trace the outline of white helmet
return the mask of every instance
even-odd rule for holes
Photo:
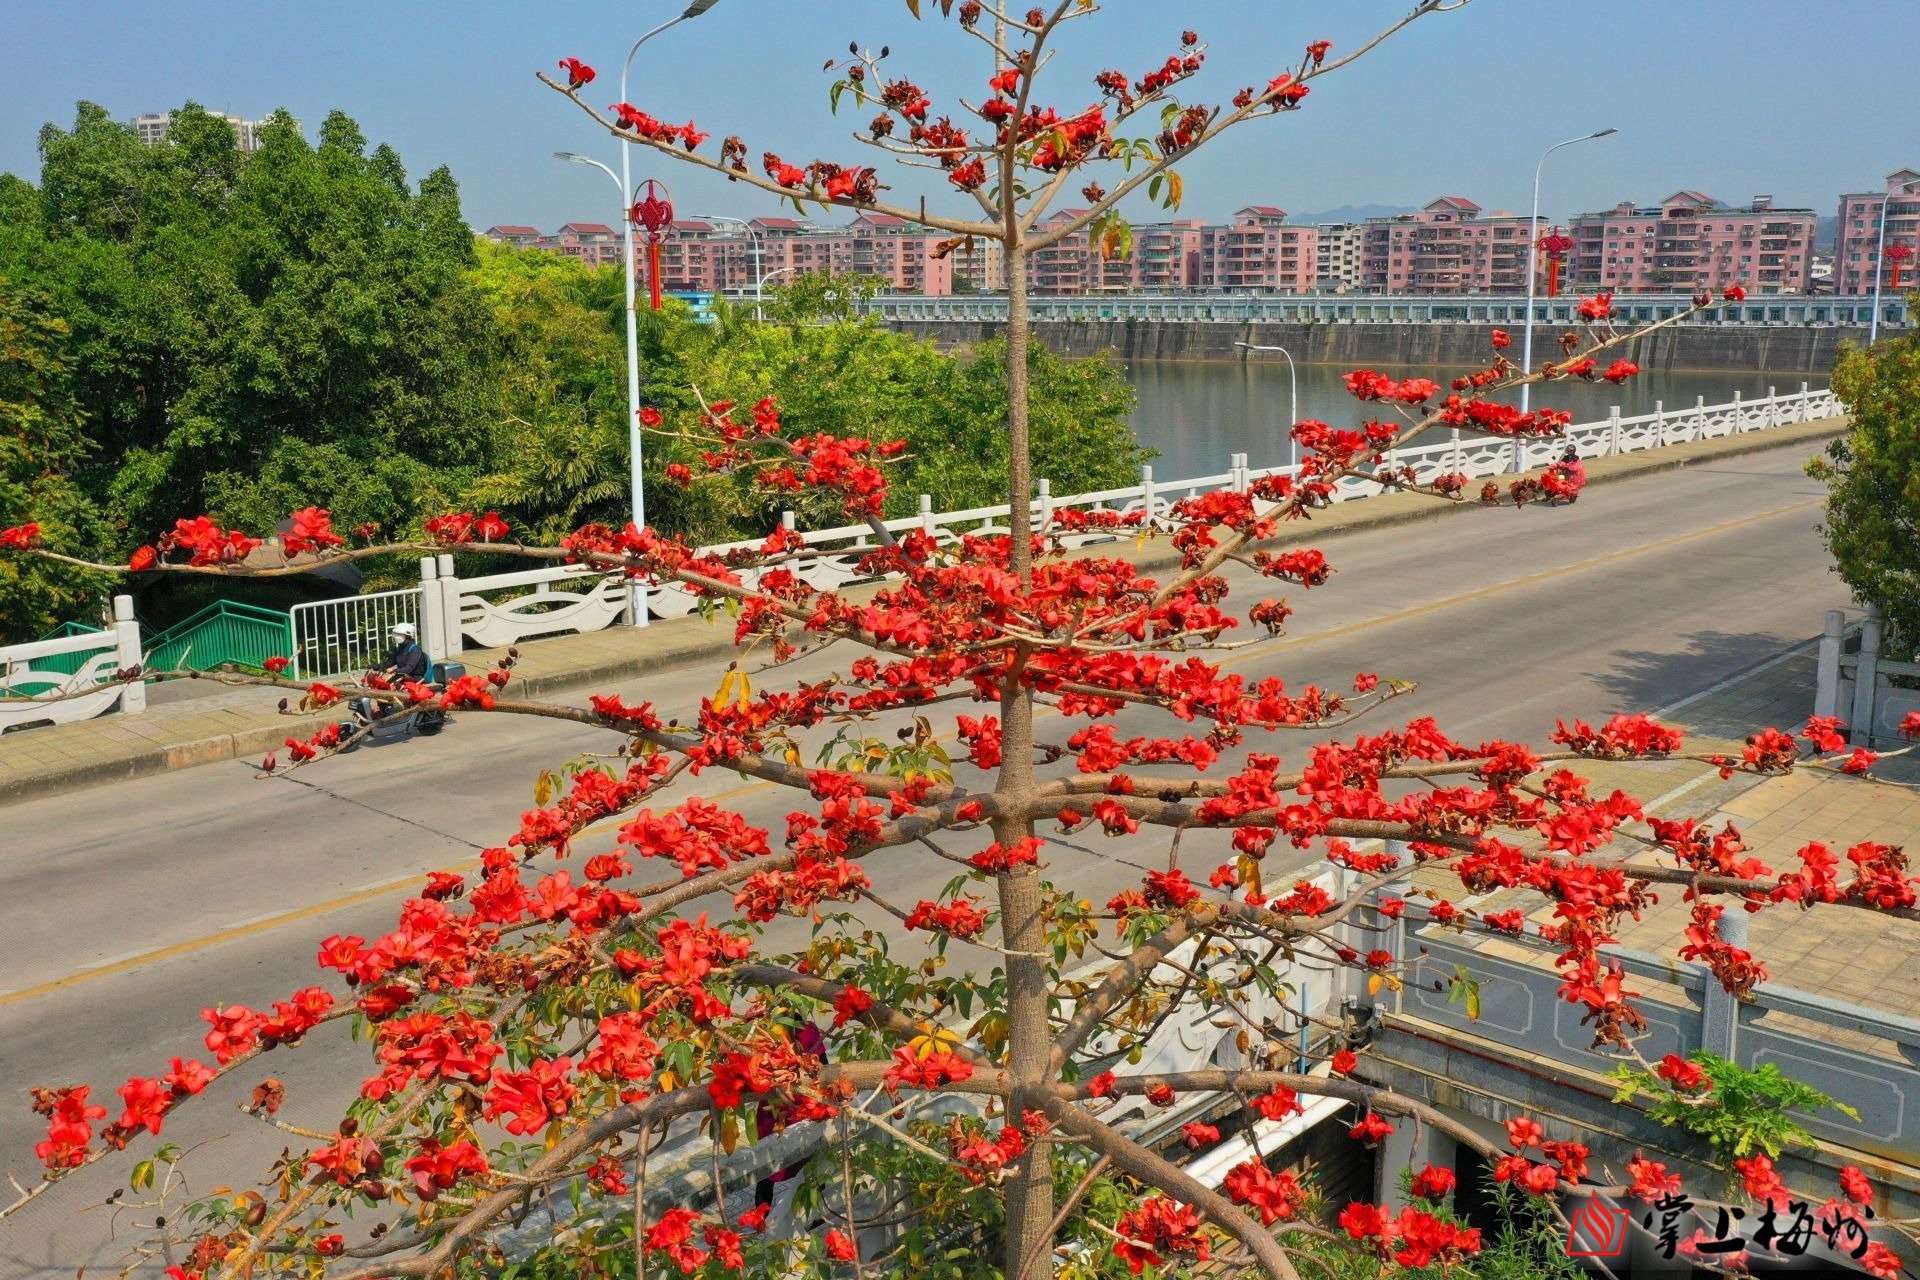
[[[416,625],[411,622],[402,621],[394,624],[391,630],[393,635],[412,639],[416,633]]]

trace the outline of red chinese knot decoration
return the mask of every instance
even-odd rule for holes
[[[662,304],[660,245],[672,231],[674,212],[670,197],[664,185],[650,179],[641,183],[634,193],[635,198],[628,215],[632,225],[643,230],[646,234],[650,300],[651,309],[658,311]]]
[[[1557,296],[1562,261],[1564,256],[1573,246],[1573,240],[1556,227],[1552,231],[1540,237],[1536,245],[1547,257],[1548,279],[1547,293],[1549,297]]]
[[[1896,243],[1884,249],[1883,257],[1891,266],[1891,277],[1888,288],[1895,291],[1900,288],[1904,263],[1914,255],[1914,247],[1909,244]]]

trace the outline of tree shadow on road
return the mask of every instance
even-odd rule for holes
[[[1703,631],[1680,637],[1671,651],[1625,650],[1613,654],[1613,670],[1594,672],[1594,679],[1616,697],[1617,711],[1652,711],[1692,698],[1667,717],[1697,734],[1738,740],[1767,725],[1793,730],[1811,713],[1815,692],[1815,647],[1783,643],[1776,634]]]

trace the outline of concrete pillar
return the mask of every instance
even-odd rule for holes
[[[1877,665],[1879,660],[1883,629],[1882,613],[1878,606],[1869,604],[1861,628],[1861,644],[1858,658],[1850,719],[1850,741],[1857,746],[1870,746],[1878,683]]]
[[[1809,383],[1803,380],[1800,384],[1798,408],[1794,416],[1794,422],[1804,422],[1812,419],[1811,406],[1809,400]]]
[[[1702,1001],[1702,1048],[1730,1061],[1736,1061],[1739,1001],[1725,991],[1718,981],[1708,975]],[[1728,945],[1745,949],[1749,946],[1748,919],[1745,909],[1729,904],[1719,920],[1719,937]]]
[[[1150,518],[1158,517],[1157,498],[1157,489],[1155,483],[1153,466],[1144,463],[1140,468],[1143,509],[1148,512]]]
[[[1734,427],[1735,432],[1744,432],[1746,428],[1743,417],[1744,410],[1741,393],[1737,390],[1733,393],[1732,408]]]
[[[1837,608],[1826,612],[1823,633],[1819,643],[1817,666],[1816,695],[1813,714],[1824,718],[1842,714],[1839,704],[1840,665],[1844,644],[1845,625],[1843,612]]]
[[[1620,410],[1618,405],[1610,406],[1609,417],[1609,441],[1608,452],[1609,456],[1617,456],[1621,451],[1620,416]]]
[[[933,502],[930,495],[922,494],[919,497],[919,514],[922,531],[930,537],[934,534],[935,526],[933,507]]]
[[[1461,439],[1459,427],[1451,427],[1449,431],[1449,471],[1458,474],[1462,472],[1460,443]]]
[[[1050,479],[1041,478],[1037,480],[1039,513],[1039,525],[1042,530],[1050,529],[1054,518],[1054,506]],[[1148,513],[1150,519],[1152,514],[1149,508]]]
[[[461,591],[453,557],[450,553],[437,556],[436,577],[441,584],[445,658],[455,658],[465,650],[460,615]],[[638,593],[628,591],[627,595],[630,603]],[[630,624],[635,619],[629,617]]]
[[[126,595],[115,595],[112,600],[117,664],[119,669],[126,670],[141,666],[144,660],[139,623],[135,617],[132,598]],[[147,705],[144,681],[133,681],[122,686],[119,710],[122,714],[142,714]]]
[[[1695,424],[1694,428],[1696,438],[1704,430],[1705,420],[1704,395],[1698,395],[1696,399],[1696,404],[1694,412]],[[1662,438],[1666,443],[1664,434]]]
[[[438,578],[435,556],[424,556],[419,559],[421,594],[419,613],[420,633],[418,641],[431,662],[443,661],[448,656],[445,645],[446,615],[444,596],[445,585]]]

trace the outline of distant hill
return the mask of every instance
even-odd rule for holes
[[[1415,207],[1378,204],[1345,205],[1327,211],[1311,213],[1289,212],[1289,220],[1296,224],[1360,222],[1372,217],[1382,217],[1415,212]]]
[[[1826,215],[1817,217],[1814,241],[1815,250],[1825,252],[1834,252],[1839,226],[1839,215]]]

